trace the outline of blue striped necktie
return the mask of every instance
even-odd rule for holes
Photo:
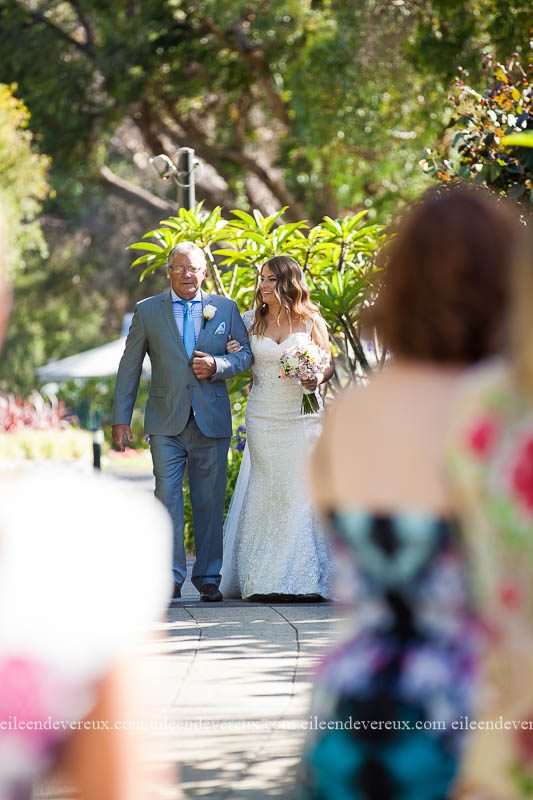
[[[182,341],[186,352],[189,358],[192,358],[196,344],[196,339],[194,326],[194,322],[192,318],[193,305],[198,302],[194,300],[189,302],[179,299],[176,302],[182,306],[184,310],[183,324]]]

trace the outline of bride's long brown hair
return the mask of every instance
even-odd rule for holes
[[[265,262],[262,268],[268,267],[276,279],[275,295],[281,307],[280,315],[284,309],[291,329],[293,316],[300,322],[312,319],[318,311],[318,307],[311,302],[309,290],[305,284],[302,271],[298,263],[293,259],[287,256],[275,256]],[[259,286],[256,293],[255,306],[255,316],[251,331],[255,335],[262,336],[266,329],[268,309]]]

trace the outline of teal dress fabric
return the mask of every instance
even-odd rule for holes
[[[331,514],[331,525],[341,561],[350,567],[345,578],[354,613],[345,640],[322,662],[316,682],[309,734],[303,758],[298,793],[301,800],[442,800],[448,798],[458,769],[463,740],[464,717],[469,713],[475,683],[478,636],[467,587],[465,563],[455,522],[417,513],[404,513],[391,516],[373,516],[355,511]]]

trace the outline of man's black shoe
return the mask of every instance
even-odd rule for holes
[[[181,585],[180,585],[175,584],[173,593],[172,597],[172,600],[176,600],[181,598]]]
[[[223,596],[217,586],[213,584],[204,584],[199,587],[200,597],[201,601],[206,602],[220,602],[223,600]]]

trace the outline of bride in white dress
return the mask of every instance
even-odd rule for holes
[[[243,314],[254,356],[253,383],[246,410],[247,443],[238,479],[224,528],[224,551],[221,590],[226,597],[239,597],[260,601],[316,601],[330,596],[331,558],[328,537],[311,505],[307,485],[307,473],[310,454],[321,431],[322,409],[316,414],[301,415],[303,388],[293,379],[280,377],[280,359],[287,347],[312,341],[331,354],[325,322],[311,301],[299,265],[291,258],[279,256],[267,261],[262,270],[254,309]],[[312,377],[302,385],[311,391],[331,376],[333,369],[331,365],[325,374]],[[227,350],[238,350],[238,343],[230,341]]]

